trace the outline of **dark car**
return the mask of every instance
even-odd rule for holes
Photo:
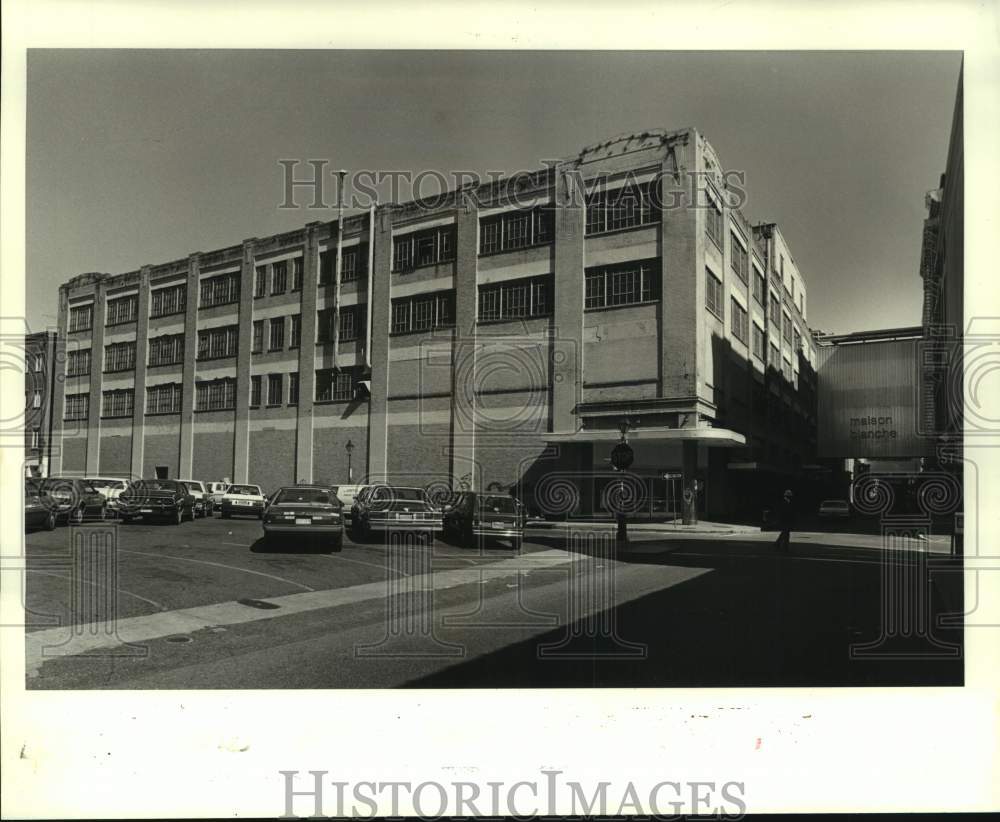
[[[51,511],[57,521],[79,524],[89,517],[101,520],[107,518],[107,498],[87,480],[80,478],[58,477],[50,477],[41,481],[38,487],[41,503]]]
[[[24,513],[25,523],[25,529],[43,528],[50,531],[56,527],[56,517],[54,511],[44,504],[40,496],[38,485],[34,483],[26,483],[25,490],[25,509]]]
[[[149,479],[132,482],[119,497],[119,514],[123,522],[131,522],[134,518],[153,519],[169,522],[178,525],[185,519],[193,520],[195,516],[195,498],[184,483],[174,480]]]
[[[366,489],[356,498],[351,517],[351,533],[353,538],[364,539],[376,533],[401,532],[418,533],[432,537],[442,530],[441,511],[430,502],[423,488],[382,485],[373,485]]]
[[[327,541],[333,551],[338,551],[342,548],[343,530],[342,505],[337,496],[335,488],[327,486],[298,485],[282,487],[270,497],[263,519],[264,538],[270,543],[276,535],[302,539],[319,538]]]
[[[444,515],[444,536],[470,547],[479,547],[491,539],[507,540],[515,551],[521,551],[526,513],[523,505],[508,495],[468,491],[462,493]]]

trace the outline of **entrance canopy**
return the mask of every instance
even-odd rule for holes
[[[704,426],[689,428],[640,428],[629,431],[627,435],[629,441],[638,441],[671,443],[692,441],[708,447],[743,447],[747,444],[745,435],[729,429]],[[549,443],[612,443],[620,440],[621,436],[619,431],[611,429],[600,429],[569,432],[554,432],[545,436]]]

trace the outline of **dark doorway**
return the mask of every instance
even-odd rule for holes
[[[169,479],[169,466],[156,466],[155,469],[156,479]]]

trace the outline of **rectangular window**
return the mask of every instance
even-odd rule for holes
[[[232,410],[235,406],[236,378],[223,378],[206,381],[200,381],[196,383],[196,410],[203,411]]]
[[[255,320],[252,324],[252,334],[251,353],[260,353],[263,351],[265,324],[265,320]]]
[[[151,309],[149,317],[154,318],[182,313],[186,310],[186,284],[161,288],[151,291],[150,298]]]
[[[292,260],[292,285],[291,289],[293,292],[302,290],[303,284],[304,262],[303,257],[297,257]]]
[[[255,267],[254,292],[254,299],[266,296],[267,282],[267,265],[260,265]]]
[[[299,373],[289,373],[289,388],[288,405],[297,405],[299,397]]]
[[[553,235],[554,213],[551,206],[542,206],[531,209],[522,209],[484,218],[480,222],[480,254],[484,255],[550,243]]]
[[[354,374],[349,368],[336,371],[332,369],[324,369],[316,372],[316,402],[348,401],[353,399],[354,391]]]
[[[723,291],[723,285],[721,280],[710,270],[706,268],[706,307],[714,314],[722,320],[724,316]]]
[[[102,418],[119,418],[132,416],[133,412],[133,400],[134,394],[133,389],[123,389],[102,392]]]
[[[455,291],[449,290],[392,300],[392,316],[391,333],[397,334],[428,330],[435,328],[452,326],[454,322],[454,307]]]
[[[754,270],[753,289],[753,298],[763,307],[765,304],[766,282],[764,275],[755,268]]]
[[[748,279],[748,271],[749,259],[747,251],[740,242],[735,233],[731,232],[731,268],[735,272],[742,282],[747,283]]]
[[[31,432],[31,449],[36,450],[40,449],[40,428],[34,427]]]
[[[181,413],[182,384],[176,383],[171,383],[147,387],[146,392],[146,415]]]
[[[129,341],[105,346],[104,363],[104,373],[112,373],[133,370],[135,366],[135,341]]]
[[[198,332],[198,360],[207,360],[227,358],[236,356],[238,343],[238,326],[233,326],[215,328]]]
[[[782,313],[782,336],[786,342],[791,342],[792,337],[791,328],[791,317],[786,313]]]
[[[357,340],[360,332],[360,317],[359,306],[350,306],[340,309],[339,322],[339,329],[338,333],[340,342],[347,342]]]
[[[68,352],[67,365],[67,376],[71,377],[86,376],[90,374],[91,364],[91,350],[87,349]]]
[[[36,409],[41,408],[42,402],[42,393],[38,390],[34,390],[32,398],[32,407]]]
[[[753,334],[752,347],[754,356],[763,361],[765,360],[765,337],[763,329],[755,323],[753,325]]]
[[[69,332],[79,332],[91,330],[93,317],[93,304],[84,305],[70,308],[69,317]]]
[[[366,276],[367,268],[367,243],[360,243],[360,244],[344,249],[342,256],[342,282],[348,282],[355,281]]]
[[[790,383],[792,380],[792,365],[790,359],[784,357],[783,364],[783,375]]]
[[[240,274],[235,272],[202,279],[200,286],[200,307],[205,308],[238,302],[240,295]]]
[[[68,421],[75,420],[85,420],[88,418],[89,406],[89,394],[85,393],[65,395],[65,410],[64,419]]]
[[[768,364],[772,367],[776,369],[780,368],[780,353],[778,347],[773,343],[771,343],[769,349],[770,358]]]
[[[586,231],[588,235],[651,224],[659,219],[657,180],[643,183],[629,185],[608,190],[600,183],[586,198]]]
[[[292,315],[290,318],[290,333],[289,348],[298,348],[301,343],[301,315]]]
[[[108,300],[106,307],[106,326],[111,326],[135,322],[137,313],[137,295],[131,295],[129,296]]]
[[[731,298],[731,331],[734,336],[745,345],[748,343],[748,314],[746,310],[735,298]]]
[[[455,256],[455,244],[454,240],[455,226],[451,225],[407,233],[393,238],[393,272],[406,272],[418,267],[438,264],[453,260]]]
[[[723,214],[713,200],[709,198],[708,206],[705,211],[706,215],[706,231],[707,235],[721,251],[723,247]]]
[[[598,309],[642,303],[659,299],[660,287],[660,268],[657,260],[646,260],[590,269],[585,272],[585,309]]]
[[[776,328],[780,328],[781,320],[781,314],[780,299],[774,294],[770,294],[770,321]]]
[[[551,277],[518,279],[480,287],[478,317],[480,322],[548,316],[551,312],[551,300],[549,294],[551,286]]]
[[[279,261],[272,264],[272,272],[271,295],[277,295],[284,294],[287,290],[287,261]]]
[[[149,341],[149,356],[148,365],[152,367],[179,364],[183,363],[184,349],[184,334],[166,335],[154,338]]]
[[[33,365],[33,370],[37,373],[43,371],[44,367],[44,355],[35,355]]]
[[[801,350],[801,334],[796,327],[793,331],[793,351],[797,353]]]
[[[268,374],[267,403],[269,406],[273,406],[282,404],[283,398],[283,374]]]
[[[270,319],[269,336],[269,342],[268,351],[274,351],[283,349],[284,345],[285,319],[284,316]]]
[[[252,375],[250,387],[251,389],[249,405],[252,407],[259,407],[261,403],[262,389],[262,379],[260,375]]]

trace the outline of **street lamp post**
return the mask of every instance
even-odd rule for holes
[[[628,443],[627,434],[632,424],[630,420],[626,418],[621,421],[619,426],[620,432],[620,441],[612,451],[611,459],[613,468],[622,474],[619,483],[619,493],[616,513],[617,531],[616,539],[619,545],[624,545],[628,543],[627,525],[625,509],[625,485],[623,472],[630,467],[634,459],[634,452]]]
[[[353,484],[352,454],[354,446],[350,438],[345,445],[345,450],[347,454],[348,466],[348,480],[349,484]]]

